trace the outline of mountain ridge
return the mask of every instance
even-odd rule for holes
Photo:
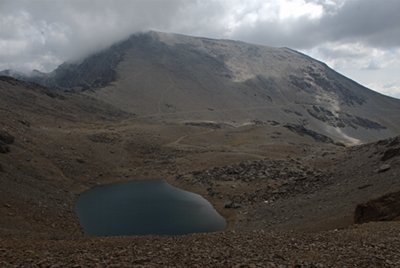
[[[342,266],[377,267],[395,266],[400,261],[400,223],[393,220],[399,217],[400,179],[400,136],[358,146],[345,147],[340,143],[363,142],[398,133],[399,119],[398,101],[370,92],[312,60],[284,49],[262,48],[233,42],[194,39],[190,37],[161,36],[162,41],[155,34],[136,37],[125,43],[126,51],[105,50],[104,54],[61,66],[54,82],[67,85],[67,91],[0,75],[0,262],[6,266],[126,266],[139,265],[149,267],[171,266],[232,267],[244,266],[259,267],[295,266],[304,267]],[[170,184],[205,197],[229,224],[224,232],[169,236],[90,237],[84,234],[76,213],[76,202],[81,194],[95,187],[123,182],[151,180],[162,178]],[[104,74],[110,80],[110,71],[115,73],[114,81],[103,84],[96,74]],[[108,58],[115,60],[114,65],[109,63]],[[85,90],[70,85],[81,85]]]
[[[326,64],[289,48],[277,48],[249,44],[244,42],[228,40],[220,40],[151,31],[134,35],[86,58],[77,63],[64,63],[48,75],[32,76],[31,81],[53,88],[81,92],[108,103],[118,108],[142,117],[164,120],[191,120],[214,121],[233,124],[244,124],[255,121],[267,122],[272,120],[284,124],[297,124],[345,143],[352,144],[389,137],[400,133],[400,126],[400,100],[382,95],[367,88],[329,68]]]

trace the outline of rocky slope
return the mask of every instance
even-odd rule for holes
[[[177,237],[167,237],[97,238],[59,241],[55,240],[28,241],[9,241],[0,239],[0,264],[4,267],[66,267],[107,267],[111,266],[126,267],[269,267],[300,267],[304,268],[325,267],[398,267],[400,263],[400,240],[398,234],[400,227],[398,222],[391,223],[362,225],[350,229],[308,234],[257,231],[240,233],[228,232],[216,234],[199,234]]]
[[[398,222],[387,222],[398,219],[400,180],[400,138],[396,137],[353,147],[337,146],[346,143],[371,140],[398,133],[399,101],[375,93],[339,75],[320,63],[291,50],[255,46],[238,42],[153,33],[133,36],[76,64],[64,64],[51,74],[39,74],[33,79],[49,87],[0,76],[0,267],[31,266],[80,266],[219,267],[333,267],[354,266],[395,267],[400,265],[398,233],[400,229]],[[214,234],[197,234],[175,237],[136,237],[88,238],[82,233],[74,211],[74,205],[80,193],[97,185],[133,180],[164,178],[173,185],[200,194],[209,200],[229,223],[226,231]]]
[[[241,42],[225,40],[218,40],[155,32],[136,34],[104,50],[74,63],[64,63],[48,75],[34,75],[29,79],[44,85],[65,90],[84,91],[89,95],[143,118],[151,118],[167,120],[190,120],[223,122],[237,125],[250,123],[256,121],[261,123],[270,121],[302,127],[327,136],[336,141],[352,144],[388,137],[400,133],[400,101],[374,92],[337,73],[322,63],[302,54],[287,48],[275,48],[248,44]]]
[[[296,132],[274,121],[237,126],[212,122],[162,122],[134,116],[82,93],[55,92],[47,88],[5,77],[0,77],[0,254],[0,266],[125,266],[224,267],[237,266],[262,267],[297,266],[301,267],[346,266],[366,266],[387,267],[399,265],[399,241],[396,235],[400,229],[398,222],[382,222],[354,225],[355,222],[395,219],[397,214],[392,214],[398,205],[398,194],[392,194],[400,191],[399,172],[400,168],[399,137],[349,148],[317,141],[313,135],[298,135],[305,131],[301,127]],[[88,238],[83,235],[74,212],[74,205],[80,193],[97,185],[139,179],[161,178],[178,187],[201,194],[210,201],[229,222],[229,227],[225,232],[214,234],[197,234],[175,237],[153,237]],[[377,218],[373,211],[375,207],[380,208]],[[363,214],[356,211],[357,207],[363,207]]]

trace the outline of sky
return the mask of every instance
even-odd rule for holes
[[[270,46],[287,47],[298,50],[328,64],[331,68],[368,87],[384,94],[400,98],[400,0],[0,0],[0,70],[9,69],[28,72],[34,69],[49,72],[65,61],[75,60],[108,46],[136,32],[155,30],[221,39],[230,39]]]

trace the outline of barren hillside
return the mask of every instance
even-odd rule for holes
[[[336,73],[323,64],[289,49],[262,47],[232,41],[198,38],[152,32],[136,35],[77,63],[66,63],[50,74],[42,74],[34,79],[38,84],[0,76],[0,267],[124,266],[131,267],[208,267],[332,267],[355,266],[393,267],[400,266],[399,213],[400,172],[399,101],[373,92]],[[174,236],[107,237],[88,237],[84,235],[75,212],[76,201],[81,193],[98,185],[147,179],[164,179],[172,185],[201,195],[208,200],[227,221],[229,226],[223,232]],[[372,140],[357,146],[343,146]]]
[[[335,140],[348,144],[354,144],[389,137],[399,133],[400,113],[400,101],[372,91],[337,73],[324,64],[307,56],[287,48],[276,48],[249,44],[241,42],[225,40],[217,40],[156,32],[136,34],[104,50],[75,63],[64,63],[47,76],[42,74],[30,78],[39,83],[65,90],[85,91],[89,95],[143,118],[152,118],[172,121],[187,120],[214,121],[238,125],[259,122],[275,121],[281,124],[295,124],[328,136]]]

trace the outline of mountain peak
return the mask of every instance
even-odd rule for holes
[[[278,48],[248,44],[243,42],[194,37],[177,34],[151,31],[132,35],[127,39],[119,42],[106,49],[91,55],[75,63],[64,63],[51,73],[47,75],[35,72],[34,81],[43,85],[67,90],[82,91],[127,112],[133,113],[145,118],[162,118],[166,120],[197,120],[221,122],[231,124],[246,124],[250,122],[276,122],[298,126],[291,129],[308,129],[347,143],[355,143],[387,137],[399,132],[399,126],[394,115],[400,113],[400,101],[376,93],[335,72],[326,65],[303,54],[288,48]]]

